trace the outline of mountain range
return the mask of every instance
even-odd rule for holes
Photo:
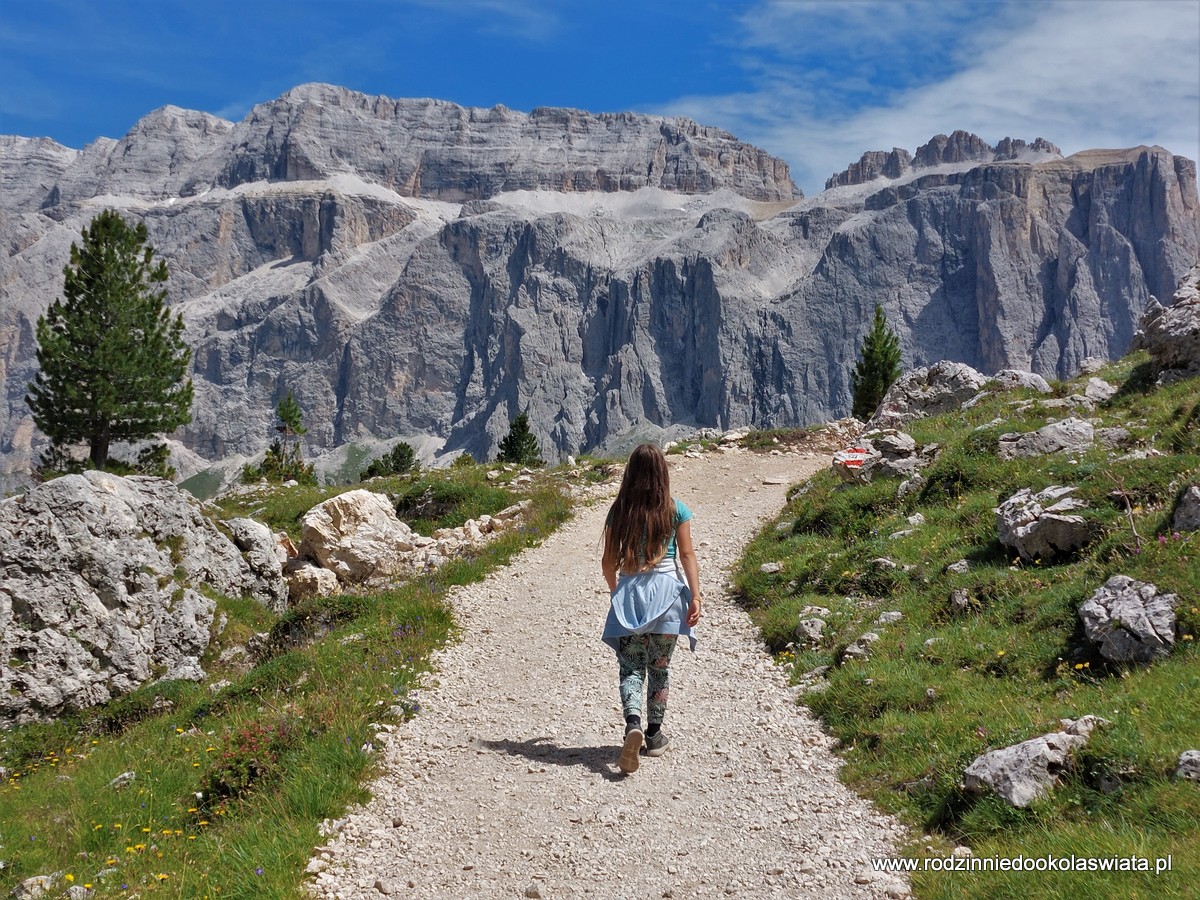
[[[100,139],[78,151],[38,138],[0,137],[0,480],[8,490],[20,483],[41,445],[23,398],[36,366],[33,324],[62,288],[61,270],[82,226],[105,206],[147,224],[152,244],[169,265],[171,304],[183,314],[193,355],[194,421],[172,437],[181,474],[262,451],[273,434],[273,406],[291,390],[304,410],[310,455],[400,439],[490,458],[515,415],[525,410],[547,458],[703,427],[798,425],[844,415],[850,407],[850,370],[877,303],[899,335],[906,369],[950,358],[988,373],[1015,367],[1055,378],[1074,375],[1085,358],[1123,355],[1151,295],[1166,300],[1200,254],[1200,218],[1195,163],[1159,147],[1088,151],[1065,157],[1049,141],[1005,139],[995,146],[964,132],[936,136],[920,149],[869,152],[808,199],[792,183],[786,163],[721,131],[683,118],[556,109],[472,109],[437,100],[393,100],[326,85],[303,85],[253,109],[240,123],[172,107],[151,112],[120,140]]]

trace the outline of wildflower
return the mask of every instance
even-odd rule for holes
[[[1073,667],[1077,670],[1082,670],[1084,666],[1082,663],[1078,663]]]
[[[1006,651],[1002,650],[1001,650],[997,652],[997,656],[999,657],[1003,657],[1006,653]]]
[[[1182,636],[1182,640],[1187,641],[1192,641],[1194,636],[1190,634],[1186,634]]]
[[[164,873],[157,873],[154,877],[161,882],[166,880],[170,877]]]
[[[262,867],[257,867],[255,871],[255,874],[259,876],[263,875],[264,871]]]
[[[72,873],[67,873],[64,877],[66,881],[71,882],[75,882],[75,877]]]

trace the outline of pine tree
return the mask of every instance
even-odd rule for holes
[[[166,303],[167,267],[147,244],[147,229],[143,223],[131,228],[115,211],[105,210],[82,229],[82,245],[72,244],[69,263],[64,268],[63,299],[56,299],[36,325],[38,371],[25,398],[37,427],[53,441],[47,459],[66,459],[64,445],[88,442],[92,467],[105,468],[112,442],[137,441],[191,422],[192,383],[185,377],[192,353],[182,339],[183,317],[171,314]]]
[[[265,478],[269,482],[279,483],[294,480],[302,484],[315,485],[316,481],[314,466],[303,462],[301,444],[298,438],[308,432],[302,423],[302,411],[290,390],[286,397],[279,401],[276,408],[277,423],[275,430],[279,436],[275,437],[268,448],[261,466],[248,465],[243,468],[242,479],[244,483],[253,483]]]
[[[876,305],[872,326],[865,338],[860,351],[861,357],[851,376],[852,396],[852,416],[864,421],[872,417],[890,386],[899,377],[901,356],[898,337],[888,326],[882,306]]]
[[[514,463],[522,465],[543,465],[537,440],[530,430],[527,412],[522,412],[511,422],[509,434],[500,442],[498,461]]]

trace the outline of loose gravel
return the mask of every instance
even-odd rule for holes
[[[732,450],[671,459],[672,492],[694,511],[693,532],[706,602],[697,652],[676,651],[666,725],[672,744],[662,758],[644,758],[636,774],[624,777],[617,768],[623,731],[615,657],[599,639],[608,604],[598,558],[606,500],[577,509],[575,519],[480,583],[455,590],[451,599],[464,634],[435,658],[436,673],[421,694],[421,713],[382,738],[382,775],[369,786],[373,799],[327,827],[332,836],[309,863],[310,891],[321,898],[438,897],[490,898],[905,897],[910,889],[898,876],[873,873],[870,859],[895,855],[907,835],[901,826],[841,785],[831,740],[789,689],[787,670],[773,664],[748,616],[727,597],[730,568],[759,527],[782,507],[787,484],[804,480],[829,458]]]

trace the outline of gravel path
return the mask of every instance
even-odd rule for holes
[[[696,653],[676,652],[666,725],[672,745],[662,758],[644,759],[637,773],[623,777],[616,767],[623,732],[614,655],[600,640],[608,599],[599,565],[599,537],[608,501],[583,507],[559,532],[480,583],[456,590],[452,598],[464,637],[439,654],[417,717],[397,727],[384,746],[383,775],[369,787],[374,799],[335,824],[336,832],[310,863],[312,893],[327,898],[431,897],[480,898],[900,897],[908,895],[904,881],[871,873],[869,858],[892,855],[905,836],[900,826],[840,784],[830,739],[804,708],[795,706],[785,669],[773,665],[747,615],[726,597],[728,570],[759,526],[783,506],[786,483],[804,480],[828,458],[733,451],[695,458],[671,457],[673,493],[695,511],[693,527],[706,603]]]

